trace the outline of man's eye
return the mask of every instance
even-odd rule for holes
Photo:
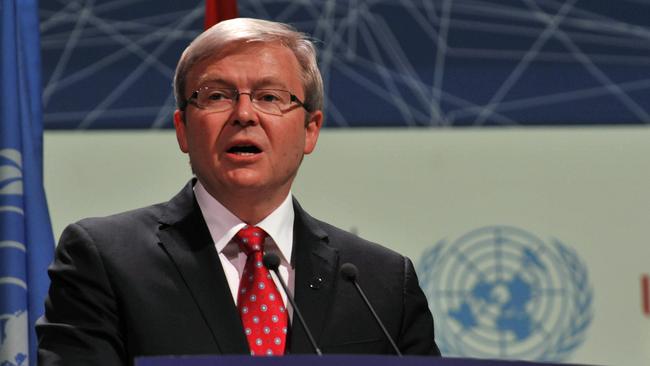
[[[217,91],[213,91],[208,93],[206,99],[210,101],[220,101],[224,100],[229,99],[225,93]]]
[[[279,102],[280,100],[279,96],[271,93],[265,93],[257,96],[256,100],[263,102],[272,103]]]

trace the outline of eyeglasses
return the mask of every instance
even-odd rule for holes
[[[311,113],[310,108],[293,94],[286,90],[274,89],[256,89],[249,92],[241,92],[237,89],[219,88],[209,86],[205,86],[195,91],[188,99],[182,103],[180,110],[184,111],[189,103],[198,108],[214,112],[220,112],[232,110],[239,99],[241,95],[248,95],[252,103],[253,108],[261,112],[273,115],[282,115],[287,112],[296,104]]]

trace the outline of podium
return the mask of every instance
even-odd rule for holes
[[[544,363],[524,361],[488,360],[464,358],[446,358],[415,356],[407,356],[403,357],[372,355],[328,355],[320,357],[312,355],[293,355],[278,357],[233,356],[164,356],[140,357],[135,359],[135,366],[306,366],[393,366],[561,366],[571,366],[567,364]]]

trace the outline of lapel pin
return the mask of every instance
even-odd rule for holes
[[[310,280],[309,285],[310,288],[315,290],[319,289],[323,286],[324,282],[323,278],[319,276],[315,276]]]

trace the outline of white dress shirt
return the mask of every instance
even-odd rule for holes
[[[236,233],[247,225],[208,193],[199,180],[193,188],[195,196],[216,248],[229,285],[234,302],[237,303],[237,293],[247,257],[232,240]],[[274,252],[281,258],[279,269],[280,274],[293,294],[295,278],[295,271],[290,265],[293,243],[293,233],[294,213],[291,192],[279,207],[255,226],[263,229],[269,235],[266,239],[264,248],[265,252]],[[292,315],[292,309],[275,275],[272,275],[290,315]]]

